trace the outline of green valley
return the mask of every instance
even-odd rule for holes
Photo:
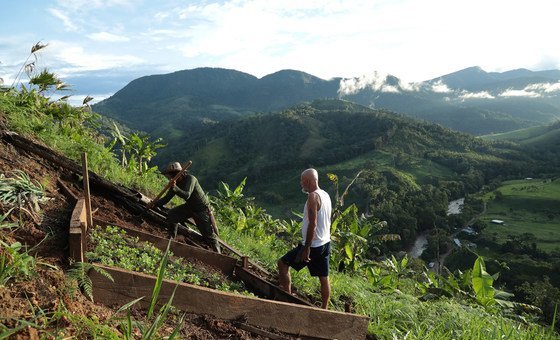
[[[493,191],[482,196],[487,203],[487,212],[480,217],[487,225],[482,234],[497,236],[496,242],[505,243],[511,235],[520,236],[527,233],[534,234],[537,248],[547,252],[553,251],[560,252],[560,210],[560,179],[538,179],[507,181]],[[491,223],[492,220],[503,220],[503,225]]]
[[[160,165],[171,159],[194,161],[191,170],[211,192],[210,197],[220,229],[220,237],[274,274],[278,258],[300,239],[300,219],[291,214],[300,211],[303,199],[298,181],[302,169],[315,166],[320,172],[320,185],[330,193],[334,203],[331,262],[332,298],[328,308],[367,315],[369,337],[388,339],[496,338],[557,339],[556,311],[560,298],[560,257],[552,243],[557,241],[559,189],[556,150],[549,150],[556,138],[538,139],[528,144],[506,141],[488,141],[387,110],[377,110],[337,98],[302,101],[279,112],[255,113],[249,108],[239,111],[213,103],[214,113],[206,115],[206,103],[180,97],[177,83],[166,84],[168,91],[177,93],[174,118],[186,119],[180,109],[199,105],[196,129],[175,123],[155,124],[166,114],[154,115],[163,98],[149,98],[155,88],[145,85],[139,93],[128,89],[122,92],[154,110],[148,115],[138,111],[128,116],[153,125],[154,136],[101,121],[86,103],[77,108],[45,96],[45,91],[57,91],[58,79],[47,76],[28,88],[6,88],[0,95],[0,114],[6,137],[15,132],[33,138],[75,160],[87,151],[92,170],[111,181],[153,196],[165,183],[151,159],[157,156]],[[10,289],[42,284],[46,277],[58,276],[60,282],[86,265],[75,265],[72,272],[63,253],[66,243],[61,230],[62,202],[50,200],[44,212],[47,224],[42,224],[18,202],[11,187],[4,185],[9,200],[2,201],[0,228],[1,291],[16,300]],[[128,312],[128,319],[112,317],[124,310],[100,309],[75,291],[60,284],[61,290],[47,286],[45,293],[56,303],[43,305],[28,296],[21,306],[9,305],[13,314],[0,323],[0,336],[29,331],[30,324],[41,336],[117,337],[124,328],[132,338],[133,324],[140,332],[152,323],[153,334],[145,338],[174,336],[171,330],[183,327],[184,318],[171,317],[164,328],[160,320],[168,311],[156,315]],[[5,173],[26,180],[28,188],[60,198],[56,184],[61,177],[71,177],[59,168],[15,149],[3,142],[1,164]],[[114,256],[104,261],[141,271],[158,266],[153,256],[130,247],[116,250],[117,242],[132,243],[116,235],[97,239],[103,246],[93,258],[101,258],[104,252],[115,250]],[[427,238],[426,256],[447,254],[446,267],[452,270],[437,271],[421,259],[408,258],[406,252],[420,234]],[[223,84],[220,77],[214,78],[215,92],[189,84],[210,101],[238,82],[252,82],[250,75],[238,74]],[[450,238],[484,210],[481,220],[472,224],[481,234],[461,237],[477,245],[450,249]],[[302,272],[292,275],[298,292],[316,302],[319,282]],[[177,261],[179,280],[204,284],[204,270],[186,276],[191,269]],[[41,242],[36,234],[54,238],[46,262],[40,260],[43,253],[27,250]],[[290,72],[276,75],[312,87],[320,82],[312,77]],[[447,215],[449,201],[465,196],[466,205],[461,215]],[[498,217],[506,220],[506,231],[483,222]],[[87,311],[76,316],[65,306],[77,303]],[[158,269],[160,282],[164,275],[167,251]],[[138,253],[138,258],[122,258],[121,253]],[[117,207],[114,215],[120,217],[127,208]],[[170,137],[167,147],[157,137]],[[182,329],[181,336],[190,336],[189,329]],[[233,289],[217,283],[216,288]],[[231,102],[244,99],[233,95]],[[67,285],[84,285],[81,280]],[[529,177],[535,180],[514,180]]]

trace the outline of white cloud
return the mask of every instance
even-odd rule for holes
[[[541,97],[542,95],[536,92],[530,91],[524,90],[526,89],[520,90],[509,89],[498,95],[501,97],[527,97],[534,98]]]
[[[560,1],[541,0],[531,3],[526,1],[440,0],[377,0],[293,0],[271,1],[243,0],[169,0],[161,2],[150,2],[143,0],[58,0],[49,2],[35,2],[34,7],[48,9],[48,23],[42,18],[21,18],[21,26],[7,22],[6,28],[18,36],[35,36],[37,32],[27,33],[35,27],[46,27],[39,38],[72,40],[79,39],[84,49],[102,54],[105,42],[117,41],[121,44],[112,44],[110,53],[125,56],[137,56],[152,64],[162,65],[171,70],[208,66],[231,68],[250,73],[259,77],[287,68],[305,71],[322,78],[341,77],[349,78],[366,73],[373,69],[380,70],[407,80],[424,81],[468,67],[477,65],[488,71],[501,71],[530,66],[554,68],[560,58],[560,44],[551,44],[557,31],[557,15],[560,11]],[[419,86],[403,82],[397,86],[401,91],[416,91]],[[73,34],[57,38],[61,27],[84,36]],[[59,21],[55,27],[48,27],[54,18]],[[116,37],[98,35],[108,31]],[[472,18],[477,18],[476,25],[472,25]]]
[[[131,40],[128,37],[114,34],[106,32],[96,32],[98,33],[93,33],[87,36],[91,39],[96,41],[109,42],[123,42]]]
[[[339,95],[349,95],[354,94],[364,89],[369,88],[374,91],[389,92],[398,92],[398,89],[392,86],[388,86],[386,83],[387,78],[389,75],[385,73],[374,71],[375,72],[356,78],[341,79],[338,91]]]
[[[166,19],[171,16],[171,13],[167,12],[158,12],[154,14],[154,18],[158,21],[162,21]]]
[[[131,6],[134,1],[132,0],[58,0],[57,2],[60,6],[72,11],[83,11],[95,9],[115,7],[118,6]]]
[[[438,81],[432,84],[431,89],[433,92],[440,93],[451,93],[452,91],[442,80],[438,80]]]
[[[53,8],[49,8],[48,11],[55,17],[61,20],[63,24],[67,31],[71,31],[72,32],[77,31],[77,27],[72,21],[67,14],[63,13],[61,10]]]
[[[459,99],[463,100],[474,99],[493,99],[496,98],[487,91],[475,92],[476,93],[463,91],[459,96]]]
[[[69,66],[63,67],[57,70],[57,71],[61,73],[60,77],[65,77],[69,74],[86,71],[90,71],[112,69],[128,67],[141,64],[144,62],[141,58],[131,55],[121,54],[105,54],[97,52],[86,51],[82,46],[69,44],[56,41],[52,43],[52,51],[55,51],[55,59]]]
[[[400,80],[399,85],[404,91],[415,92],[419,91],[422,87],[423,86],[421,82],[416,83],[412,82],[409,83],[401,81]]]
[[[528,85],[524,90],[527,91],[538,91],[548,93],[556,92],[560,92],[560,82],[555,82],[557,83],[540,83]]]

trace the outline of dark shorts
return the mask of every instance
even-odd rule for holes
[[[296,258],[299,252],[303,249],[303,245],[301,244],[289,251],[281,258],[282,262],[298,271],[307,266],[311,276],[327,277],[329,273],[329,263],[331,251],[330,242],[322,246],[316,247],[311,247],[310,254],[310,260],[308,263],[302,262],[296,262]]]

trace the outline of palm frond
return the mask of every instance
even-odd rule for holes
[[[31,52],[32,54],[48,46],[48,42],[47,44],[41,44],[41,41],[39,41],[31,48]]]
[[[88,95],[88,96],[85,97],[83,101],[82,105],[88,105],[88,103],[94,99],[94,98]]]

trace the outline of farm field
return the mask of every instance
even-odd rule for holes
[[[508,181],[494,191],[486,194],[484,198],[487,203],[487,211],[481,218],[488,226],[482,233],[496,236],[499,243],[504,243],[510,235],[520,235],[524,233],[532,233],[536,238],[537,247],[544,251],[560,250],[560,179],[553,180],[549,179],[528,179]],[[492,220],[504,220],[504,225],[492,224]]]

